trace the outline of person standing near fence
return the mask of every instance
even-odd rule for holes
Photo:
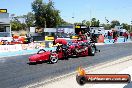
[[[132,32],[130,32],[130,38],[132,41]]]
[[[109,43],[112,38],[112,32],[109,32],[108,30],[108,35]]]
[[[109,30],[107,36],[108,34],[109,43],[110,41],[110,33]]]
[[[124,38],[124,42],[128,41],[127,40],[128,35],[127,32],[124,32],[123,34]]]
[[[114,37],[114,42],[113,43],[117,42],[118,36],[116,33]]]

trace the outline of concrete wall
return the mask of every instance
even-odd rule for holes
[[[54,33],[58,32],[71,33],[75,33],[75,30],[72,28],[44,28],[44,32],[48,32],[49,33],[53,32]],[[33,32],[31,33],[35,32],[35,27],[30,27],[30,32]]]
[[[44,32],[56,32],[57,29],[55,28],[44,28]]]
[[[75,33],[75,30],[72,28],[64,28],[64,33]]]

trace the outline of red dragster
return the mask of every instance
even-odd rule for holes
[[[33,55],[29,57],[29,62],[32,63],[36,63],[42,61],[46,61],[52,63],[57,63],[58,59],[63,59],[64,57],[65,59],[64,54],[61,49],[59,52],[59,49],[57,53],[57,51],[51,52],[53,51],[45,51],[44,49],[40,49],[37,54]],[[67,59],[67,58],[66,57],[66,59]]]
[[[40,49],[37,54],[33,55],[29,57],[29,62],[32,63],[36,63],[40,61],[48,61],[54,63],[56,63],[58,60],[58,54],[51,51],[45,51],[44,49]]]
[[[94,56],[95,54],[95,48],[92,46],[87,42],[79,41],[81,42],[73,43],[69,46],[71,53],[70,51],[71,55],[72,56],[88,56],[89,55]]]
[[[29,57],[29,62],[31,63],[35,63],[41,61],[47,61],[53,63],[57,63],[58,59],[66,59],[67,60],[69,56],[68,55],[68,47],[62,44],[60,47],[58,44],[56,51],[52,52],[53,51],[45,51],[44,49],[40,49],[37,54],[33,55]]]
[[[80,35],[79,39],[74,40],[71,42],[74,42],[70,45],[72,56],[74,55],[79,56],[86,56],[91,55],[89,56],[94,56],[96,51],[96,47],[91,43],[89,42],[91,41],[88,41],[85,35]]]

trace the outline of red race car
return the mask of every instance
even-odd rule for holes
[[[89,43],[86,41],[80,41],[76,42],[75,44],[75,42],[70,45],[69,47],[71,52],[70,51],[71,54],[69,55],[74,56],[89,56],[87,55],[94,56],[95,54],[95,47],[94,47]]]
[[[80,34],[79,39],[73,40],[71,45],[70,46],[72,55],[81,56],[88,56],[86,55],[94,56],[96,51],[99,51],[100,53],[100,50],[98,50],[94,42],[95,41],[87,40],[87,37],[85,35],[81,35]],[[86,48],[87,48],[87,49],[86,50]]]
[[[42,61],[46,61],[50,62],[55,63],[58,61],[58,54],[54,52],[50,51],[46,51],[43,49],[41,49],[37,52],[38,53],[29,57],[29,62],[32,63],[36,63]]]
[[[33,55],[29,57],[29,62],[31,63],[35,63],[43,61],[46,61],[52,63],[57,63],[58,59],[64,59],[68,60],[68,55],[67,48],[63,48],[62,46],[57,46],[57,47],[56,51],[45,51],[44,49],[40,49],[37,54]]]

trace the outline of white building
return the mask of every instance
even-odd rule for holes
[[[123,33],[127,31],[126,29],[123,29],[123,26],[115,26],[115,28],[114,28],[118,33],[121,37]]]
[[[10,24],[9,13],[3,12],[0,11],[0,40],[6,40],[11,41],[12,37],[11,39],[11,31]],[[0,10],[1,10],[1,9],[0,8]]]
[[[105,32],[105,31],[104,27],[90,27],[90,32],[96,34],[103,34],[104,36]]]
[[[123,30],[123,26],[115,26],[115,28],[114,29],[120,32],[126,32],[128,30],[124,29]]]
[[[59,33],[57,32],[62,33],[75,33],[75,30],[72,28],[43,28],[43,32],[46,33],[50,34],[53,33]],[[36,28],[34,27],[30,27],[30,31],[31,33],[35,33]]]

